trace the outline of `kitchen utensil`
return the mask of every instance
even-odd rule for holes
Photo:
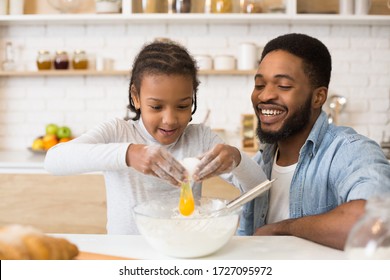
[[[204,198],[196,202],[196,208],[193,214],[187,217],[181,215],[177,210],[177,197],[161,197],[161,199],[155,200],[150,200],[139,204],[133,208],[134,218],[139,231],[152,248],[160,252],[171,257],[182,258],[193,258],[200,257],[212,254],[226,245],[236,232],[237,227],[240,214],[240,208],[233,211],[228,211],[216,217],[202,217],[202,212],[211,212],[220,208],[226,203],[225,200]]]
[[[257,47],[255,44],[251,43],[242,43],[239,48],[238,65],[238,69],[241,70],[252,70],[257,68]]]
[[[217,70],[234,70],[235,68],[235,59],[233,56],[229,55],[216,55],[214,59],[214,69]]]
[[[225,214],[227,212],[233,211],[266,191],[269,190],[272,185],[272,183],[277,179],[273,179],[271,180],[267,180],[257,186],[246,192],[241,195],[235,199],[231,201],[221,208],[215,211],[208,213],[202,215],[202,217],[208,217],[206,218],[215,217]]]

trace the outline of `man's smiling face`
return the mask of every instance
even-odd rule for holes
[[[302,59],[287,52],[282,50],[277,50],[267,54],[261,62],[255,76],[255,86],[252,95],[252,101],[254,109],[259,119],[258,132],[259,139],[263,142],[272,143],[285,139],[305,129],[309,125],[312,112],[312,95],[313,91],[308,77],[304,72]]]

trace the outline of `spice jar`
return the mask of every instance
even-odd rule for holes
[[[46,50],[40,50],[38,53],[38,55],[36,61],[38,70],[47,70],[51,69],[52,65],[52,62],[50,52]]]
[[[57,51],[54,60],[54,68],[60,70],[68,69],[69,67],[69,60],[67,52],[63,51]]]
[[[88,67],[88,59],[85,51],[81,50],[76,50],[74,53],[73,57],[72,64],[73,69],[87,69]]]
[[[348,236],[345,247],[345,251],[349,259],[390,259],[390,195],[382,195],[384,196],[367,199],[365,213],[361,219],[357,222],[351,230]]]
[[[178,13],[190,13],[191,9],[191,0],[175,0],[172,2],[175,2],[176,6],[175,9],[177,14]]]
[[[233,10],[233,5],[232,0],[209,0],[211,1],[206,1],[205,6],[205,13],[231,13]]]

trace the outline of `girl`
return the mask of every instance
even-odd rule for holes
[[[199,157],[201,161],[193,177],[199,181],[193,185],[194,198],[199,199],[201,195],[201,180],[224,173],[231,172],[229,180],[243,191],[247,190],[267,179],[254,161],[234,147],[225,144],[210,128],[197,124],[188,125],[197,107],[197,91],[199,83],[196,64],[185,48],[172,42],[153,42],[142,49],[134,61],[129,91],[129,108],[135,115],[132,120],[115,119],[101,124],[92,130],[69,142],[56,145],[48,151],[45,160],[45,170],[57,175],[67,175],[88,172],[103,171],[105,177],[107,206],[107,233],[112,234],[138,234],[131,210],[138,203],[149,200],[175,196],[179,198],[180,189],[175,186],[186,179],[186,171],[179,161],[187,157]]]

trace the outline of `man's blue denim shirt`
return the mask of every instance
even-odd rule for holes
[[[318,118],[301,150],[295,172],[293,176],[290,188],[290,218],[295,218],[327,212],[335,208],[342,203],[358,199],[367,199],[373,196],[385,193],[390,193],[390,165],[379,145],[374,141],[362,135],[356,133],[353,129],[329,124],[327,114],[323,111]],[[264,225],[268,209],[268,199],[269,191],[261,196],[244,205],[237,235],[252,235],[256,229]],[[258,152],[254,157],[270,180],[271,172],[276,149],[276,145],[265,144],[263,151]]]

